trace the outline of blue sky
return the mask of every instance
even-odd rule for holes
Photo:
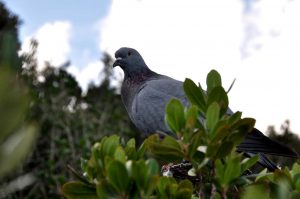
[[[47,22],[58,21],[68,21],[72,23],[72,32],[71,41],[72,50],[69,59],[80,67],[84,67],[84,63],[80,59],[84,50],[88,50],[89,54],[89,58],[96,58],[100,59],[100,51],[98,45],[98,33],[95,27],[98,21],[107,14],[110,0],[90,0],[84,1],[64,0],[60,1],[28,0],[4,0],[7,6],[15,13],[19,15],[23,22],[20,31],[20,37],[22,41],[25,37],[31,34]]]
[[[30,0],[5,0],[8,7],[19,16],[25,22],[21,27],[22,50],[27,51],[30,37],[34,37],[40,42],[37,57],[41,66],[46,60],[58,66],[67,60],[71,60],[71,65],[67,70],[75,76],[80,85],[85,89],[90,81],[99,82],[103,65],[100,60],[101,52],[105,51],[113,55],[116,50],[123,46],[134,47],[141,53],[149,67],[156,72],[167,75],[179,80],[183,80],[187,77],[204,85],[206,74],[212,69],[216,69],[221,73],[225,87],[229,87],[233,79],[237,79],[235,84],[229,95],[231,110],[243,110],[244,116],[257,118],[257,127],[265,131],[269,125],[274,125],[279,129],[280,125],[288,118],[291,122],[291,129],[300,134],[300,94],[299,89],[300,81],[298,69],[300,64],[300,0],[293,0],[198,0],[96,0],[78,1],[64,0],[60,1]],[[117,68],[114,74],[122,80],[122,71]]]

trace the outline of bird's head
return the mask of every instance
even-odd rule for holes
[[[131,72],[135,72],[139,70],[140,69],[147,67],[142,57],[139,53],[139,52],[132,48],[124,47],[121,48],[115,52],[115,56],[116,60],[113,65],[113,67],[120,66],[123,70],[126,74],[126,72],[130,73]]]

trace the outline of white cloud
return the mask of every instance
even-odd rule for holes
[[[191,77],[197,80],[203,79],[212,66],[222,71],[230,69],[239,62],[239,46],[242,34],[240,15],[241,15],[241,3],[238,1],[205,1],[193,0],[189,1],[177,0],[145,0],[141,1],[131,0],[117,0],[112,2],[110,13],[106,19],[102,21],[100,49],[112,53],[122,46],[129,46],[138,49],[143,55],[148,65],[154,70],[181,79],[187,76]],[[227,77],[231,80],[237,75],[232,74]],[[199,73],[195,73],[195,67]]]
[[[113,0],[108,16],[100,23],[100,49],[112,54],[119,48],[123,46],[134,47],[140,51],[149,67],[154,70],[181,80],[188,76],[204,84],[207,72],[213,68],[217,69],[222,75],[225,87],[229,86],[234,78],[238,79],[230,94],[231,106],[234,110],[243,110],[245,116],[255,117],[258,121],[256,125],[264,131],[268,125],[274,124],[278,126],[286,119],[291,119],[292,130],[300,133],[299,112],[300,102],[299,91],[300,79],[296,70],[299,63],[300,41],[299,1],[295,1],[277,0],[252,1],[252,10],[248,13],[244,13],[242,1],[232,0],[228,1],[220,0],[201,1],[197,0],[144,0],[140,1],[132,0]],[[250,31],[258,31],[249,36]],[[245,58],[243,53],[248,53]]]
[[[28,51],[30,47],[30,40],[33,38],[37,40],[38,42],[37,56],[38,60],[39,70],[43,69],[45,66],[45,61],[50,62],[54,66],[58,66],[68,61],[71,48],[70,46],[71,28],[71,23],[67,21],[54,21],[56,22],[47,23],[42,26],[34,33],[30,36],[26,37],[23,43],[22,47],[22,51]]]
[[[56,67],[60,66],[70,59],[69,57],[71,52],[71,45],[70,41],[72,30],[72,24],[67,21],[57,21],[53,22],[46,23],[35,31],[31,36],[26,37],[23,43],[22,47],[22,51],[28,52],[30,48],[30,40],[33,38],[38,41],[38,47],[36,56],[38,61],[38,70],[42,70],[45,66],[45,62],[50,62],[52,66]],[[103,64],[101,61],[97,61],[85,60],[89,55],[87,51],[83,50],[82,54],[82,58],[87,62],[85,67],[77,67],[76,64],[69,66],[67,70],[74,75],[76,79],[85,92],[87,88],[89,83],[93,81],[97,84],[100,80],[100,73],[103,68]]]
[[[87,66],[81,69],[79,67],[73,66],[68,67],[67,71],[74,75],[76,79],[79,83],[84,91],[86,91],[88,87],[89,83],[93,81],[95,84],[99,84],[101,79],[100,76],[101,72],[103,69],[103,63],[100,61],[95,61],[88,63]]]
[[[265,0],[256,2],[255,8],[247,17],[252,18],[251,23],[255,25],[260,34],[256,35],[249,43],[248,48],[249,56],[243,60],[242,70],[240,70],[239,79],[233,92],[232,100],[241,107],[244,112],[253,117],[257,118],[257,125],[265,129],[267,125],[273,124],[279,127],[282,122],[286,119],[291,119],[291,128],[296,132],[300,133],[300,125],[299,121],[300,115],[300,94],[299,89],[300,81],[298,69],[300,62],[299,51],[300,53],[300,21],[298,20],[300,16],[300,5],[299,1],[294,1],[290,2],[283,0],[274,1],[270,0]],[[261,46],[257,49],[253,49],[254,46]],[[240,102],[246,102],[245,106]]]

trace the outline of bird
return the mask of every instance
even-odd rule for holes
[[[147,136],[157,132],[164,132],[165,134],[172,135],[170,128],[165,124],[165,111],[167,103],[173,98],[180,100],[183,105],[187,107],[189,103],[183,88],[183,82],[165,75],[159,74],[151,70],[146,64],[143,58],[137,50],[127,47],[123,47],[115,52],[116,61],[112,64],[114,69],[117,65],[124,71],[124,77],[121,89],[121,97],[126,110],[131,120],[138,130]],[[280,156],[297,158],[298,154],[289,148],[277,142],[270,139],[257,129],[255,127],[251,132],[247,133],[244,140],[237,147],[237,152],[243,152],[246,156],[251,157],[258,153],[259,159],[259,163],[270,171],[278,169],[277,165],[266,157],[266,154]],[[234,114],[229,108],[226,114]]]

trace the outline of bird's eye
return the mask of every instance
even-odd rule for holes
[[[128,56],[131,56],[131,51],[128,51]]]

